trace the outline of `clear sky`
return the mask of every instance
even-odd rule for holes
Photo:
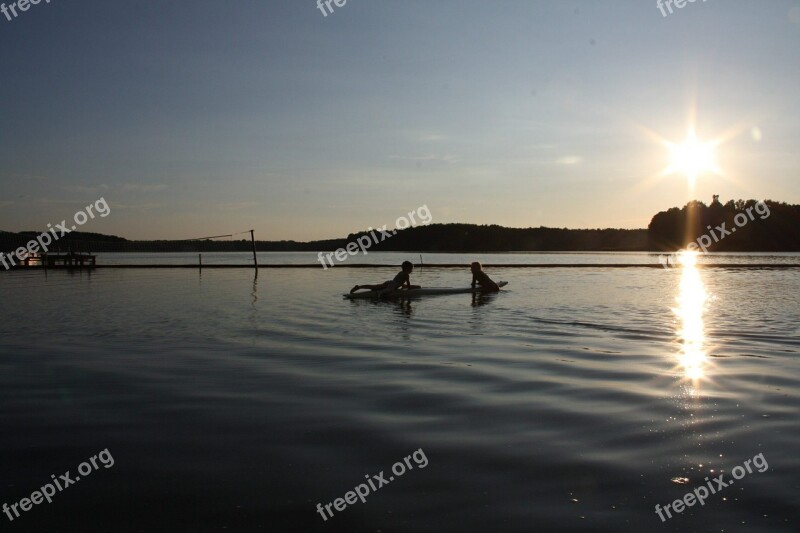
[[[11,20],[0,14],[0,230],[42,230],[102,196],[113,209],[109,217],[88,223],[83,229],[133,238],[189,238],[255,229],[257,238],[303,240],[333,237],[387,223],[425,203],[437,222],[493,223],[519,227],[646,227],[655,212],[684,204],[690,198],[767,198],[800,204],[800,0],[699,0],[663,17],[654,0],[598,1],[349,0],[325,18],[313,0],[79,0],[43,0]],[[715,151],[717,171],[699,174],[692,194],[685,174],[660,175],[672,159],[660,138],[680,144],[692,123],[701,142],[725,138]]]

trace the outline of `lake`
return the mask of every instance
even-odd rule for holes
[[[416,264],[468,264],[477,259],[486,264],[510,265],[531,264],[542,265],[565,264],[627,264],[660,265],[669,254],[645,252],[525,252],[473,254],[452,253],[370,252],[366,254],[359,253],[339,262],[332,258],[334,265],[398,265],[407,260]],[[252,252],[219,253],[176,252],[169,253],[98,253],[97,265],[198,265],[201,254],[203,265],[253,265]],[[755,264],[800,265],[800,253],[708,253],[699,255],[696,261],[700,264]],[[317,252],[259,252],[257,256],[260,265],[318,265],[323,268]]]
[[[341,295],[354,285],[390,279],[397,268],[266,269],[182,270],[0,271],[0,363],[2,502],[14,504],[65,472],[77,473],[80,464],[106,448],[115,460],[4,525],[6,531],[599,531],[797,531],[800,385],[800,270],[795,268],[703,269],[688,265],[683,268],[491,268],[490,277],[511,282],[503,293],[485,296],[455,295],[384,301],[346,301]],[[424,262],[576,262],[658,262],[653,254],[527,254],[535,257],[476,255],[442,258],[424,253]],[[466,286],[470,281],[468,270],[423,267],[412,274],[412,283],[430,286]],[[733,484],[678,512],[673,502],[724,474],[724,481],[744,472]],[[742,254],[731,262],[797,264],[798,254]],[[373,484],[363,502],[334,504],[368,480]],[[370,260],[395,263],[410,254],[370,254]],[[654,509],[674,505],[663,522]],[[314,254],[300,254],[298,263],[314,263]],[[290,260],[264,254],[264,263]]]

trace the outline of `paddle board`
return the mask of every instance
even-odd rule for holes
[[[467,293],[480,293],[482,289],[469,287],[463,288],[429,287],[424,287],[419,289],[401,290],[394,291],[383,296],[385,298],[408,297],[435,295],[462,294]],[[368,299],[380,297],[378,291],[365,291],[351,294],[342,294],[346,299]],[[505,280],[497,283],[499,287],[503,287],[509,284]]]

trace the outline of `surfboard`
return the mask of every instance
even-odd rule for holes
[[[434,295],[464,294],[467,293],[480,293],[482,289],[469,287],[463,288],[433,287],[424,287],[419,289],[401,290],[394,291],[383,296],[385,298],[395,298],[399,297],[403,298],[410,297]],[[368,299],[380,297],[378,291],[366,291],[352,294],[342,294],[345,299]],[[509,283],[505,281],[499,281],[498,286],[502,288]]]

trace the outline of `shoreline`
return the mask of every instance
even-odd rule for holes
[[[102,265],[78,267],[72,266],[51,266],[46,268],[41,266],[32,266],[9,269],[14,271],[35,270],[89,270],[112,269],[194,269],[198,270],[209,269],[255,269],[254,265],[240,264],[205,264],[201,266],[196,264],[120,264],[116,265]],[[670,269],[683,268],[682,264],[666,268],[661,264],[629,264],[584,264],[566,263],[564,264],[483,264],[484,268],[500,269],[505,268],[655,268]],[[777,269],[787,269],[800,268],[800,263],[796,264],[761,263],[752,264],[732,263],[721,263],[719,264],[696,264],[698,268]],[[317,268],[323,268],[317,263],[312,264],[286,264],[258,265],[257,269],[287,269],[296,268],[300,269]],[[355,264],[351,265],[341,264],[335,268],[397,268],[397,264]],[[414,264],[415,268],[468,268],[469,264]]]

